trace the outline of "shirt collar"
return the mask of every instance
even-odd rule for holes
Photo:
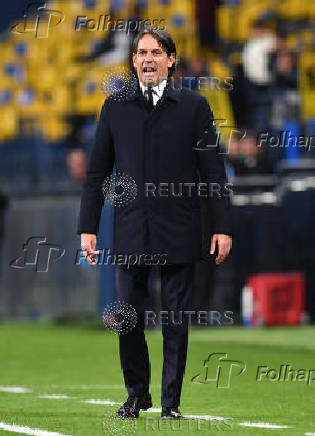
[[[180,90],[174,88],[171,82],[172,81],[168,79],[167,81],[166,79],[166,86],[163,95],[165,95],[165,98],[169,98],[173,100],[174,101],[179,101],[180,95]],[[139,80],[137,80],[137,86],[134,93],[131,94],[127,99],[128,101],[132,101],[138,99],[142,93],[141,84]],[[161,90],[161,82],[158,86],[159,86]],[[146,90],[146,87],[144,87],[144,90]]]
[[[153,87],[152,86],[152,90],[160,99],[162,96],[167,83],[167,81],[165,78],[164,80],[160,82],[160,83]],[[143,95],[148,88],[148,87],[141,83],[141,82],[140,83],[139,82]]]

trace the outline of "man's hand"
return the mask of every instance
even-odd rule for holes
[[[96,265],[97,263],[97,255],[102,251],[100,250],[94,250],[96,249],[97,239],[95,234],[88,234],[82,233],[81,236],[81,248],[86,259],[88,263],[92,265]]]
[[[211,243],[210,254],[214,254],[216,246],[217,243],[218,245],[218,254],[215,260],[216,264],[220,264],[228,255],[231,249],[232,245],[232,240],[231,236],[223,234],[213,234],[213,235],[211,239]]]
[[[86,154],[81,150],[75,150],[68,153],[67,158],[67,162],[68,168],[72,177],[77,180],[84,180],[86,176],[86,171],[87,161]]]

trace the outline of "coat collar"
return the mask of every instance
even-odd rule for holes
[[[167,83],[162,96],[161,99],[169,98],[170,99],[174,101],[179,101],[180,96],[180,92],[178,89],[174,89],[173,83],[170,79],[170,77],[167,81]],[[126,100],[128,101],[132,101],[143,98],[143,94],[139,84],[138,78],[137,80],[137,84],[136,91]]]

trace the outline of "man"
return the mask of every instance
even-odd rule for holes
[[[223,191],[226,180],[222,157],[217,146],[212,114],[206,99],[188,90],[177,90],[172,87],[169,80],[175,69],[176,47],[169,34],[163,30],[146,29],[136,37],[133,47],[133,65],[137,74],[139,83],[137,91],[123,101],[106,100],[102,108],[83,192],[78,232],[81,236],[82,249],[91,264],[96,264],[96,237],[103,201],[101,190],[102,183],[111,173],[115,164],[116,170],[128,175],[136,182],[137,194],[134,200],[115,210],[115,248],[118,253],[137,255],[142,261],[132,267],[116,264],[116,279],[118,299],[132,305],[137,311],[138,321],[134,329],[128,333],[119,336],[120,357],[128,398],[118,411],[117,416],[121,418],[134,418],[139,416],[140,409],[148,409],[153,405],[149,391],[150,377],[149,355],[144,333],[144,298],[151,266],[145,260],[155,258],[164,259],[161,263],[161,280],[162,310],[172,314],[174,322],[162,323],[164,361],[162,379],[162,418],[173,419],[182,417],[179,410],[182,383],[186,363],[188,336],[188,316],[183,316],[182,322],[178,322],[178,317],[190,308],[194,262],[201,257],[200,198],[195,187],[200,177],[203,182],[215,184]],[[216,192],[208,198],[211,204],[212,222],[211,255],[217,249],[216,264],[221,263],[229,253],[231,246],[230,203],[228,196]]]

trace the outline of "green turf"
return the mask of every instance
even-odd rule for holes
[[[255,381],[257,365],[267,365],[272,368],[278,368],[282,364],[289,364],[296,369],[315,369],[315,327],[262,329],[256,330],[233,327],[225,328],[202,328],[191,330],[187,365],[181,401],[181,410],[184,415],[212,415],[232,418],[231,427],[223,423],[211,426],[203,421],[198,428],[198,421],[184,421],[180,432],[176,425],[172,428],[170,423],[161,424],[158,413],[142,413],[136,424],[136,435],[164,435],[168,434],[195,435],[217,434],[289,436],[315,432],[315,381],[308,386],[305,382]],[[0,386],[17,386],[29,388],[32,392],[20,394],[0,392],[0,422],[59,432],[68,435],[96,436],[103,435],[102,424],[103,415],[117,407],[81,402],[88,399],[108,400],[123,402],[127,394],[121,386],[123,382],[118,355],[118,339],[114,334],[101,330],[26,324],[5,324],[0,326]],[[209,354],[216,352],[228,353],[229,359],[246,362],[246,371],[238,377],[232,377],[230,388],[217,388],[214,383],[195,384],[190,381],[192,377],[204,371],[203,364]],[[160,408],[160,390],[162,363],[162,339],[160,331],[148,331],[147,336],[151,359],[153,407]],[[241,427],[238,423],[250,421],[292,426],[288,429],[262,429]],[[43,394],[67,394],[70,399],[58,400],[39,398]],[[14,433],[0,430],[0,435]],[[122,430],[116,434],[128,435]]]

